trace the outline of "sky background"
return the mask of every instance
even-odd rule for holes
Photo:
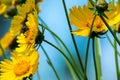
[[[77,57],[74,48],[71,38],[69,30],[67,23],[66,17],[64,12],[63,3],[62,5],[62,0],[44,0],[40,5],[41,11],[39,14],[40,17],[44,20],[51,30],[55,32],[64,42],[70,50],[74,56],[77,62]],[[116,79],[115,66],[114,57],[114,53],[113,49],[109,43],[106,38],[102,38],[101,40],[100,38],[101,44],[101,60],[102,68],[103,80],[118,80]],[[55,67],[55,68],[59,75],[61,80],[73,80],[71,76],[68,68],[66,64],[65,60],[61,54],[56,50],[54,48],[43,42],[42,44],[47,52],[48,52],[48,54]],[[39,62],[40,62],[38,70],[39,71],[41,80],[56,80],[56,78],[51,68],[47,63],[47,61],[46,57],[40,47],[39,50],[38,50],[40,54]],[[87,41],[87,38],[83,37],[81,37],[75,36],[76,42],[77,40],[77,45],[81,56],[82,58],[82,60],[84,63],[85,55]],[[91,46],[89,52],[88,67],[87,72],[89,80],[95,80],[94,71],[93,60]],[[73,6],[78,6],[78,5],[82,6],[87,3],[87,0],[65,0],[68,12],[69,14],[69,9]],[[0,29],[0,36],[2,36],[7,30],[10,24],[10,20],[2,19],[4,18],[0,17],[1,18],[0,23],[1,24]],[[54,40],[47,30],[46,30],[44,35],[46,40],[47,40],[55,44],[56,44]],[[37,73],[34,77],[35,80],[37,80]],[[111,35],[109,36],[112,38],[113,38]],[[3,27],[4,26],[6,27]],[[120,59],[119,60],[120,62]]]

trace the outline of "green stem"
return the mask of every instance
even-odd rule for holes
[[[73,70],[71,66],[67,60],[65,58],[65,60],[70,71],[73,78],[73,80],[77,80],[76,75]],[[52,33],[50,33],[57,44],[62,51],[63,49],[63,48],[59,42],[57,38],[56,40],[56,38],[53,34],[52,36]],[[39,19],[42,23],[43,24],[49,29],[49,27],[47,25],[39,15]],[[42,28],[43,28],[43,27],[42,26]],[[44,27],[44,29],[45,29],[45,28]]]
[[[38,80],[40,80],[40,75],[38,70],[37,69],[37,74]]]
[[[112,4],[113,6],[115,1],[113,0],[112,0]]]
[[[114,50],[115,56],[115,60],[116,70],[117,80],[120,80],[119,71],[119,67],[118,63],[119,65],[118,61],[117,50],[117,44],[115,38],[114,41],[114,48],[115,46]],[[116,35],[116,32],[115,33]]]
[[[119,41],[120,39],[120,32],[118,35]]]
[[[56,37],[51,34],[53,33],[50,33],[55,41],[61,49],[62,49],[62,48],[58,40],[59,39],[54,38]],[[42,23],[43,24],[49,29],[49,27],[47,25],[40,16],[38,17],[39,19]],[[44,28],[45,29],[43,26],[43,25],[41,25],[43,29]]]
[[[0,43],[0,48],[4,57],[4,59],[7,59],[7,57],[3,48],[1,44]]]
[[[90,39],[92,31],[93,26],[96,16],[97,15],[95,15],[92,22],[89,35],[87,45],[86,51],[85,64],[85,70],[84,74],[86,74],[87,65],[88,59],[88,53],[89,49]]]
[[[102,76],[101,65],[101,51],[100,42],[99,38],[95,37],[95,41],[96,45],[95,43],[96,47],[96,60],[97,68],[98,76],[98,80],[102,80]]]
[[[119,40],[110,27],[106,21],[103,17],[102,15],[99,15],[102,20],[109,30],[119,45],[120,47],[120,41]]]
[[[47,43],[59,51],[66,59],[70,64],[72,67],[78,78],[81,79],[79,75],[73,65],[69,59],[62,50],[57,47],[53,44],[49,42],[46,40],[43,41]],[[81,77],[83,77],[85,76],[81,74]]]
[[[100,80],[98,78],[97,65],[96,59],[95,56],[95,46],[94,41],[95,43],[94,38],[92,38],[92,44],[93,52],[93,56],[94,66],[95,70],[96,80]]]
[[[119,7],[120,9],[120,0],[118,0]]]
[[[107,34],[106,33],[106,37],[110,43],[113,48],[115,48],[114,45]],[[117,51],[118,56],[120,56],[120,53]]]
[[[79,62],[79,63],[81,66],[83,73],[84,71],[84,69],[81,57],[77,47],[77,45],[74,37],[73,34],[71,34],[72,40],[76,51]],[[65,13],[67,20],[70,32],[72,31],[72,29],[68,15],[67,8],[66,10],[66,5],[64,0],[62,0],[62,1],[64,8]]]
[[[56,76],[57,80],[61,80],[60,79],[57,73],[57,72],[54,67],[47,53],[42,45],[41,44],[41,49],[42,49],[45,55],[48,60],[48,63],[51,67]]]
[[[113,48],[114,46],[108,35],[106,33],[106,37],[110,43]]]
[[[73,57],[71,52],[69,50],[65,44],[58,35],[57,35],[51,30],[47,27],[44,26],[40,24],[42,27],[43,27],[56,37],[61,43],[65,48],[70,56],[74,64],[78,70],[81,75],[82,73],[78,65],[74,59],[74,57]]]

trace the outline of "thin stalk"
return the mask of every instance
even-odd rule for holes
[[[46,40],[43,41],[45,42],[53,47],[59,51],[66,59],[70,64],[72,67],[78,78],[81,79],[79,75],[73,65],[69,59],[62,50],[57,47],[53,44],[49,42]],[[83,76],[81,72],[81,77],[84,77],[84,74]]]
[[[38,17],[39,19],[42,23],[43,24],[49,29],[49,28],[42,18],[39,16]],[[59,41],[52,35],[53,38],[58,45],[60,47],[61,47]],[[44,28],[43,26],[42,28]]]
[[[95,46],[94,41],[95,43],[94,38],[92,38],[92,43],[93,55],[94,66],[95,70],[96,80],[99,80],[98,77],[97,64],[95,54]]]
[[[65,48],[70,56],[73,62],[77,69],[78,69],[79,73],[82,73],[78,65],[74,59],[74,57],[73,57],[71,52],[69,50],[65,44],[58,35],[57,35],[51,30],[47,27],[44,26],[40,24],[40,25],[46,29],[47,30],[58,39]]]
[[[37,74],[38,80],[40,80],[40,75],[38,70],[37,69]]]
[[[110,43],[113,48],[114,48],[114,45],[107,34],[106,33],[106,37]]]
[[[115,1],[113,0],[112,1],[112,5],[114,5]]]
[[[119,7],[120,9],[120,0],[118,0]]]
[[[119,65],[118,61],[117,50],[117,44],[115,38],[114,41],[114,48],[115,46],[114,50],[115,58],[115,62],[116,70],[117,80],[120,80],[119,71],[119,67],[118,63]],[[116,35],[116,32],[115,33]]]
[[[114,45],[107,34],[106,33],[106,37],[110,43],[113,48],[115,48]],[[120,53],[117,51],[118,56],[120,56]]]
[[[118,37],[120,41],[120,34],[118,34]]]
[[[41,44],[41,49],[42,49],[45,55],[48,60],[48,63],[51,67],[57,79],[57,80],[61,80],[60,79],[58,75],[57,72],[54,67],[51,61],[51,60],[48,55],[43,46]]]
[[[96,62],[98,75],[98,80],[102,80],[102,76],[101,63],[101,49],[100,42],[99,38],[95,37],[95,41],[96,45],[95,43],[96,47],[96,57],[95,55],[96,59]]]
[[[79,62],[79,63],[81,66],[83,73],[84,71],[84,69],[81,57],[77,47],[77,45],[73,34],[71,34],[72,40],[76,51]],[[66,10],[66,5],[64,0],[62,0],[62,1],[64,8],[65,13],[67,20],[70,32],[72,31],[72,29],[68,15],[67,8]]]
[[[77,80],[76,76],[71,66],[67,60],[65,58],[65,60],[70,71],[73,78],[73,80]],[[51,34],[53,33],[50,33],[53,38],[61,50],[63,50],[63,48],[60,44],[58,40],[59,39],[55,39],[57,38],[53,35]],[[49,29],[49,28],[42,18],[39,16],[39,19],[42,23],[43,24]],[[43,27],[42,26],[42,28],[43,28]],[[45,29],[45,28],[44,27],[44,29]]]
[[[88,59],[88,53],[89,49],[90,39],[92,31],[93,26],[96,16],[97,15],[95,15],[92,22],[89,35],[87,45],[86,51],[85,62],[85,70],[84,74],[86,74],[87,65]]]
[[[119,45],[120,47],[120,41],[119,40],[110,27],[106,21],[103,17],[102,15],[99,15],[102,20],[109,30]]]
[[[7,59],[7,57],[3,48],[1,44],[0,43],[0,48],[4,57],[4,59]]]

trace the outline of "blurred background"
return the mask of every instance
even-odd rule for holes
[[[38,16],[39,16],[42,18],[52,31],[54,31],[64,42],[70,50],[74,56],[74,57],[78,62],[77,56],[74,49],[73,43],[71,38],[70,33],[67,22],[63,7],[62,0],[43,0],[43,1],[40,5],[41,11]],[[102,38],[101,40],[100,38],[101,44],[101,58],[102,70],[103,80],[117,80],[116,76],[115,67],[114,57],[114,53],[113,49],[106,38]],[[42,44],[45,49],[47,52],[58,74],[61,80],[73,80],[70,73],[65,61],[64,57],[56,50],[54,48],[43,42]],[[38,70],[40,75],[41,80],[56,80],[54,73],[49,65],[48,65],[46,56],[44,54],[40,47],[38,50],[40,55],[39,62],[39,66]],[[85,58],[86,46],[87,42],[87,38],[85,37],[81,37],[75,36],[75,40],[76,38],[78,48],[83,62],[84,64]],[[87,73],[89,80],[95,80],[95,77],[93,60],[91,46],[89,50],[89,55],[88,64]],[[7,32],[10,24],[11,19],[4,19],[1,15],[0,18],[0,38]],[[65,1],[67,8],[69,14],[69,9],[73,6],[78,6],[78,5],[82,6],[85,4],[87,4],[87,0],[65,0]],[[46,30],[44,35],[46,40],[47,40],[55,44],[56,44],[54,40],[48,31]],[[34,75],[34,80],[38,80],[37,75],[38,74]],[[112,39],[113,38],[109,32],[108,33]],[[75,29],[74,26],[73,29]],[[119,49],[120,51],[120,48]],[[119,60],[120,62],[120,59]]]

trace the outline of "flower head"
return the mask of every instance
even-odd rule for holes
[[[38,34],[38,26],[37,13],[35,10],[33,13],[29,13],[27,17],[27,22],[25,23],[26,25],[19,35],[18,34],[17,39],[18,47],[12,52],[14,53],[18,53],[15,55],[19,54],[17,55],[21,54],[28,55],[24,52],[31,49],[29,48],[33,48],[35,45],[35,41]]]
[[[1,61],[0,68],[0,73],[1,71],[0,75],[0,79],[3,80],[21,80],[25,77],[27,77],[34,74],[36,72],[38,65],[38,56],[39,58],[37,51],[34,49],[33,48],[29,56],[19,56],[21,57],[14,55],[11,57],[11,60],[7,60]]]
[[[88,9],[90,8],[88,8],[90,4],[88,6],[84,6],[83,9],[79,6],[78,7],[78,8],[74,6],[71,10],[70,8],[70,12],[69,16],[72,24],[78,28],[79,29],[72,32],[72,33],[77,35],[80,36],[88,36],[90,32],[90,28],[92,23],[93,16],[94,16],[91,10]],[[93,32],[96,34],[101,33],[107,31],[107,28],[99,17],[97,16],[94,22],[93,28],[92,31]]]
[[[20,7],[18,15],[14,16],[12,20],[10,28],[8,33],[6,33],[4,37],[2,39],[1,43],[3,47],[4,50],[6,50],[9,46],[11,43],[16,37],[17,36],[23,31],[21,31],[26,25],[29,29],[25,34],[25,36],[28,35],[27,37],[28,39],[27,40],[29,41],[29,38],[32,37],[33,38],[34,37],[35,38],[37,34],[38,30],[37,32],[38,26],[37,17],[37,13],[35,9],[35,1],[33,0],[26,0],[25,4],[24,4]],[[11,41],[5,42],[5,41],[9,39]],[[1,50],[0,52],[1,54]]]

